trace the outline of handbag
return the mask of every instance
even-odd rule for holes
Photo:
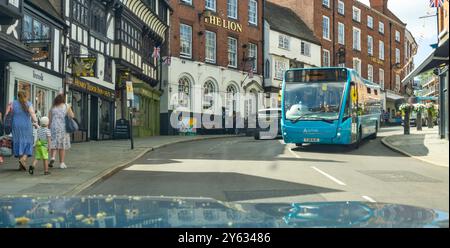
[[[70,134],[75,133],[77,130],[78,132],[79,127],[76,121],[72,118],[66,113],[65,120],[66,128],[66,132]]]
[[[13,115],[13,108],[11,104],[10,106],[10,110],[6,116],[5,117],[3,127],[5,136],[6,135],[8,135],[12,133],[12,129]]]
[[[2,136],[1,138],[0,136],[0,156],[9,157],[13,156],[12,155],[12,142],[11,137],[6,136]]]

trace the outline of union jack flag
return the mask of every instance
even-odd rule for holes
[[[442,7],[442,6],[444,2],[444,0],[430,0],[430,7],[438,8]]]
[[[153,52],[152,57],[156,59],[156,58],[160,58],[160,47],[154,47],[154,51]]]
[[[171,63],[171,57],[169,56],[164,56],[163,58],[163,62],[165,65],[169,65],[170,67]]]

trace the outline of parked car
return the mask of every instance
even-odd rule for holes
[[[257,117],[257,121],[256,130],[254,136],[255,139],[258,140],[262,138],[267,138],[267,137],[266,136],[262,137],[263,132],[269,132],[275,130],[273,126],[272,127],[273,123],[276,123],[276,133],[270,133],[269,137],[268,138],[273,139],[277,138],[277,137],[281,136],[281,109],[279,108],[270,108],[266,109],[262,109],[258,111]]]

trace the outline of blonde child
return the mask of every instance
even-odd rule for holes
[[[37,130],[37,137],[35,145],[35,158],[32,165],[29,168],[29,172],[30,174],[34,174],[34,170],[36,165],[39,160],[43,160],[44,164],[44,175],[48,175],[50,174],[48,165],[49,151],[51,139],[51,132],[49,128],[48,127],[49,122],[49,118],[44,116],[40,120],[40,126]]]

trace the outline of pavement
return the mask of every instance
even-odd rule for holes
[[[401,133],[401,126],[381,129],[377,140],[365,140],[359,149],[353,149],[343,146],[321,145],[312,145],[299,148],[292,144],[286,144],[281,140],[255,140],[250,137],[240,137],[228,139],[207,140],[174,145],[153,151],[132,162],[112,176],[99,181],[80,193],[80,195],[152,196],[195,198],[202,197],[211,198],[225,202],[244,203],[276,203],[357,201],[402,204],[449,211],[449,168],[432,165],[391,150],[380,142],[385,137]]]
[[[396,131],[390,132],[388,136],[385,137],[381,140],[383,144],[392,149],[403,154],[428,163],[433,165],[445,167],[449,167],[449,141],[444,139],[439,138],[437,125],[433,128],[423,127],[423,131],[417,131],[417,127],[411,127],[411,135],[404,135],[402,129]]]
[[[160,136],[145,138],[139,138],[134,140],[134,149],[131,151],[130,140],[93,141],[85,143],[78,143],[72,144],[72,148],[67,152],[66,159],[67,169],[59,169],[58,159],[55,163],[55,168],[51,169],[51,175],[43,176],[44,171],[42,162],[37,165],[34,175],[29,175],[28,172],[22,172],[18,171],[18,163],[16,158],[5,158],[5,163],[0,166],[0,196],[21,196],[25,195],[30,196],[36,196],[75,195],[88,187],[100,179],[108,177],[121,169],[132,161],[144,155],[149,152],[169,145],[191,141],[196,141],[210,139],[225,138],[224,135],[206,135],[204,136]],[[28,165],[33,161],[29,159]],[[234,136],[225,136],[226,137],[236,137]]]

